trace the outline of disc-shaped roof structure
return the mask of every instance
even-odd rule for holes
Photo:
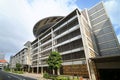
[[[35,37],[37,37],[46,30],[52,26],[57,22],[63,18],[62,16],[51,16],[53,17],[48,17],[41,20],[36,23],[33,29],[33,33]]]

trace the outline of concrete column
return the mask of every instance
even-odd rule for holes
[[[30,65],[28,65],[28,72],[30,72]]]
[[[32,66],[32,73],[34,73],[33,70],[34,70]]]
[[[43,76],[43,67],[41,67],[41,73]]]
[[[40,43],[39,45],[40,42],[38,37],[38,54],[37,59],[38,57],[37,64],[37,75],[39,72],[39,67],[40,57],[39,59],[40,53],[39,54],[40,50]]]
[[[95,66],[93,61],[89,60],[89,64],[91,75],[91,79],[93,80],[97,80],[97,78],[95,70]]]
[[[37,75],[39,72],[39,66],[37,66]]]

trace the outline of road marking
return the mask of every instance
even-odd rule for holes
[[[8,78],[11,78],[9,75]]]
[[[14,75],[10,74],[9,75],[20,80],[22,80],[22,79]]]

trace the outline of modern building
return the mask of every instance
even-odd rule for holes
[[[36,23],[33,29],[33,32],[36,38],[33,42],[31,42],[30,52],[31,58],[31,67],[33,72],[42,73],[45,71],[51,73],[51,71],[48,67],[46,61],[51,51],[59,51],[63,61],[60,73],[66,75],[76,75],[88,78],[91,80],[114,80],[114,75],[118,77],[118,73],[120,73],[120,62],[119,64],[120,58],[120,47],[116,36],[111,23],[110,19],[107,14],[104,5],[102,1],[94,6],[88,9],[85,9],[81,11],[77,9],[76,9],[72,12],[66,16],[54,16],[45,18],[41,20]],[[112,74],[111,79],[107,79],[109,78],[101,79],[104,77],[103,73],[113,72],[114,73],[117,71],[115,70],[119,71],[115,74]]]
[[[120,54],[120,49],[118,41],[113,29],[111,22],[108,16],[104,7],[103,3],[101,2],[89,9],[85,9],[81,11],[80,11],[77,9],[72,12],[68,15],[59,19],[60,17],[54,18],[56,17],[48,17],[37,22],[33,29],[33,32],[36,38],[37,39],[32,42],[32,67],[34,68],[33,70],[38,72],[41,71],[41,73],[45,71],[50,72],[51,72],[48,68],[48,64],[47,66],[46,61],[51,51],[59,51],[62,56],[63,61],[62,65],[63,65],[61,72],[61,74],[70,75],[77,75],[85,77],[89,77],[91,80],[95,80],[96,76],[98,74],[94,64],[93,63],[99,57],[108,57],[119,56]],[[100,64],[104,65],[104,62]],[[99,65],[99,63],[96,64],[98,65],[97,68]],[[106,67],[108,67],[107,64]],[[57,21],[55,22],[52,21]]]
[[[6,67],[8,64],[8,62],[4,59],[0,59],[0,70],[3,70],[5,66]]]
[[[3,70],[5,66],[6,67],[8,64],[8,62],[3,58],[5,58],[5,54],[4,53],[0,53],[0,70]]]
[[[15,65],[14,56],[10,56],[9,66],[11,70],[12,71],[15,67]]]
[[[31,56],[30,51],[30,45],[29,47],[30,42],[28,40],[27,44],[26,42],[24,46],[26,47],[24,48],[15,55],[10,57],[10,68],[14,70],[16,67],[17,62],[18,63],[22,65],[22,67],[21,67],[24,71],[28,71],[29,73],[30,69],[30,67],[31,63],[30,60],[31,62],[30,57],[31,59],[30,54]]]

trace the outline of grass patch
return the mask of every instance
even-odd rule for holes
[[[22,71],[13,71],[13,73],[21,74],[25,73]]]
[[[67,76],[58,76],[57,75],[56,80],[72,80]]]
[[[43,75],[44,78],[54,80],[79,80],[79,78],[77,77],[72,78],[72,77],[64,75],[54,76],[56,75],[51,75],[45,72]]]

